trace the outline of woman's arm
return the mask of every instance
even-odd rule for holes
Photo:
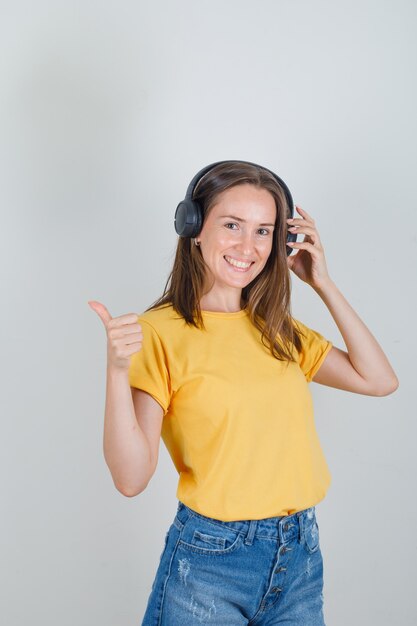
[[[103,450],[106,463],[111,473],[115,486],[123,495],[131,497],[137,495],[145,490],[155,470],[157,464],[159,436],[162,424],[163,410],[153,398],[144,392],[138,393],[130,387],[127,373],[107,367],[106,396],[103,441]]]
[[[98,315],[104,324],[107,336],[107,372],[103,446],[104,456],[117,489],[126,496],[133,496],[142,492],[146,487],[155,470],[158,458],[159,441],[162,425],[163,409],[150,395],[130,386],[128,373],[132,355],[142,350],[142,329],[138,321],[138,315],[133,313],[113,318],[102,303],[95,301],[89,301],[89,305]]]
[[[399,385],[398,379],[385,354],[375,338],[331,279],[329,279],[319,287],[314,287],[328,308],[345,342],[348,352],[333,347],[327,355],[319,369],[313,378],[314,382],[361,394],[377,396],[385,396],[395,391]]]
[[[323,248],[315,222],[306,211],[297,206],[297,211],[302,218],[288,218],[289,232],[306,235],[303,241],[288,243],[288,245],[298,250],[297,254],[287,257],[288,267],[302,280],[310,285],[320,296],[328,308],[344,339],[348,352],[332,347],[312,380],[318,383],[361,394],[381,396],[388,395],[398,388],[399,382],[384,352],[374,337],[329,277]]]

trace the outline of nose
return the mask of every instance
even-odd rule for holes
[[[242,228],[239,240],[237,246],[238,251],[243,255],[249,257],[253,254],[254,246],[254,240],[252,234],[249,230],[243,230]]]

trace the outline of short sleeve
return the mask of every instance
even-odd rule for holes
[[[143,338],[142,347],[140,351],[132,355],[128,373],[129,382],[130,386],[143,390],[152,396],[162,407],[165,415],[169,407],[171,396],[171,388],[168,363],[165,351],[160,338],[154,328],[147,322],[139,317],[138,321],[142,329]]]
[[[298,356],[299,360],[299,364],[306,378],[307,382],[311,382],[315,374],[316,374],[333,345],[331,341],[328,340],[318,332],[308,327],[299,321],[294,319],[297,327],[303,332],[304,336],[300,336],[302,344],[302,349]]]

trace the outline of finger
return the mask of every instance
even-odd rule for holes
[[[121,335],[119,336],[123,336],[125,337],[132,334],[136,334],[138,333],[142,334],[142,328],[140,324],[136,322],[134,322],[120,327],[120,331]],[[136,320],[137,318],[139,316],[136,316]]]
[[[287,225],[290,226],[300,226],[307,225],[307,224],[312,227],[315,227],[315,223],[312,219],[303,217],[304,218],[289,218],[287,221]]]
[[[138,323],[139,316],[135,313],[128,314],[122,315],[112,319],[109,324],[109,328],[117,328],[122,327],[126,325],[134,325]],[[127,331],[130,332],[132,331]]]
[[[289,227],[288,230],[291,231],[298,233],[309,233],[309,234],[313,233],[317,233],[317,232],[316,228],[310,225],[309,226],[303,221],[304,222],[298,224],[294,224],[294,225]]]
[[[143,342],[143,336],[142,334],[134,333],[136,334],[129,335],[125,337],[125,345],[133,345],[142,344]]]
[[[304,249],[308,250],[312,255],[314,255],[318,252],[317,248],[314,244],[304,241],[302,242],[289,242],[287,243],[291,248]]]
[[[305,217],[305,218],[313,221],[313,218],[303,209],[300,206],[296,205],[297,212],[301,215]]]
[[[89,306],[96,312],[102,321],[105,326],[107,327],[108,323],[112,320],[112,318],[109,312],[105,306],[101,303],[97,301],[88,301]]]
[[[296,235],[303,234],[307,237],[312,241],[315,243],[319,241],[319,236],[317,231],[314,227],[303,225],[298,227],[295,227],[295,226],[288,228],[289,231],[296,234]]]
[[[108,336],[113,340],[122,340],[125,344],[133,341],[135,337],[139,340],[143,340],[143,335],[142,330],[139,324],[133,324],[120,327],[108,327]]]

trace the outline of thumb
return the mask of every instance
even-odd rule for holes
[[[96,312],[102,321],[105,327],[107,327],[107,325],[112,318],[109,312],[105,306],[99,302],[97,301],[88,301],[89,306]]]

